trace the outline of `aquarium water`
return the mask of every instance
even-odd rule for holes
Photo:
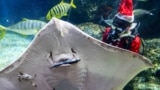
[[[4,38],[0,41],[0,70],[1,70],[15,61],[20,57],[18,56],[21,56],[25,51],[30,43],[31,43],[32,39],[33,36],[25,36],[21,35],[11,32],[6,32],[6,34]]]

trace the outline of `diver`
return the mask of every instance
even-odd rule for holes
[[[139,27],[139,23],[135,22],[134,20],[133,9],[133,5],[132,0],[121,0],[121,1],[120,5],[118,9],[118,13],[114,16],[112,24],[108,24],[106,21],[105,23],[109,25],[106,25],[106,29],[104,33],[103,34],[102,41],[112,45],[117,46],[121,48],[123,48],[134,52],[139,53],[141,42],[141,40],[137,32],[137,28]]]

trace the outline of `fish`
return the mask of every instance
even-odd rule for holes
[[[8,31],[9,31],[17,33],[23,35],[36,35],[39,30],[45,25],[46,25],[46,22],[41,21],[37,20],[33,20],[25,19],[15,24],[8,27],[7,27],[0,25],[0,30],[2,34],[1,33],[1,37],[2,39],[5,35],[4,36],[5,33],[3,32]]]
[[[6,32],[5,31],[5,27],[0,25],[0,40],[4,38],[2,37],[4,37]]]
[[[134,15],[136,18],[140,17],[144,15],[152,15],[150,16],[155,15],[151,12],[155,10],[156,9],[148,10],[140,9],[136,9],[134,10],[133,11]]]
[[[23,54],[19,56],[15,62],[0,71],[0,86],[2,90],[122,90],[127,83],[135,76],[142,71],[153,67],[151,61],[147,58],[143,56],[133,52],[107,44],[99,40],[92,37],[71,23],[66,21],[55,18],[52,18],[40,31],[34,38],[32,42]],[[24,77],[25,74],[26,75],[32,78],[28,78]],[[70,65],[64,65],[68,63]],[[15,76],[21,76],[18,78]]]
[[[70,1],[72,2],[68,3],[64,2],[64,0],[61,1],[61,2],[50,9],[47,14],[46,17],[47,20],[51,20],[52,17],[55,17],[60,19],[61,18],[64,16],[65,16],[69,15],[67,14],[68,12],[71,8],[72,6],[72,8],[76,8],[76,6],[73,2],[73,0]]]

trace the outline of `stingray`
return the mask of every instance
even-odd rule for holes
[[[149,59],[136,53],[115,47],[102,42],[88,35],[72,24],[68,22],[54,18],[49,22],[41,29],[27,49],[16,61],[4,69],[0,73],[0,86],[1,90],[122,90],[127,83],[140,72],[147,69],[152,67],[152,64]]]

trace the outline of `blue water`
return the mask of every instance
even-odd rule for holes
[[[5,26],[9,26],[13,24],[22,20],[22,18],[37,19],[42,18],[40,17],[45,17],[49,9],[55,5],[55,1],[61,1],[59,0],[44,0],[46,1],[40,0],[42,1],[38,0],[0,0],[0,24],[4,25]]]
[[[6,32],[6,34],[4,38],[0,41],[0,70],[1,70],[5,67],[12,63],[16,60],[17,60],[19,56],[23,54],[23,53],[27,48],[28,46],[31,42],[33,38],[33,36],[25,36],[19,35],[15,33],[10,32]]]
[[[38,20],[43,17],[45,17],[48,11],[55,3],[55,1],[60,1],[58,0],[47,0],[43,1],[35,0],[0,0],[0,12],[1,10],[0,17],[0,25],[2,25],[6,27],[13,25],[18,22],[22,21],[22,18],[25,18]],[[14,62],[19,56],[23,54],[23,53],[31,42],[33,38],[33,36],[24,36],[11,32],[6,32],[6,33],[5,37],[1,40],[0,41],[0,70],[1,70],[5,67]]]

